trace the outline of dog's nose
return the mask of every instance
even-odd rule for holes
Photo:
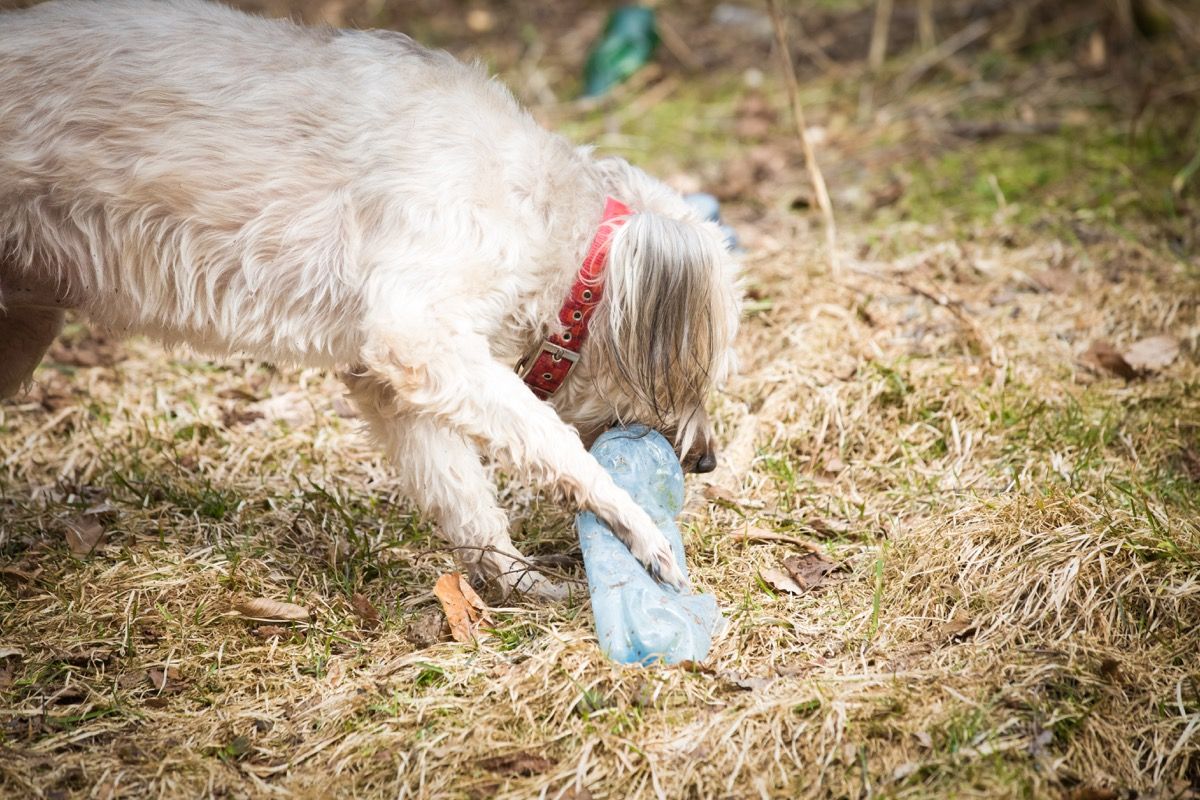
[[[712,451],[707,451],[700,456],[695,465],[693,470],[697,473],[708,473],[714,471],[717,465],[717,460],[715,455]]]

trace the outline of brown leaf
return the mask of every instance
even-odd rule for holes
[[[307,609],[295,604],[262,598],[254,598],[241,601],[235,604],[234,609],[240,614],[245,617],[258,620],[272,621],[307,622],[311,617]]]
[[[689,659],[679,661],[677,665],[681,670],[696,674],[704,674],[711,675],[716,673],[713,667],[702,662],[699,662]]]
[[[1065,294],[1070,292],[1075,287],[1075,279],[1072,273],[1066,269],[1056,268],[1051,268],[1038,271],[1029,276],[1033,283],[1043,292]]]
[[[30,388],[24,399],[40,404],[46,411],[56,411],[72,403],[74,386],[57,371],[42,371],[37,381]]]
[[[800,585],[789,573],[776,569],[767,569],[760,572],[762,579],[775,589],[779,591],[796,595],[800,595],[805,592],[805,588]]]
[[[526,777],[544,772],[555,766],[555,762],[541,756],[527,752],[520,752],[511,755],[499,756],[484,759],[479,762],[480,766],[490,771],[505,775]]]
[[[1090,365],[1105,370],[1125,379],[1130,380],[1137,377],[1137,373],[1120,352],[1115,349],[1109,342],[1102,340],[1095,340],[1081,357],[1081,360]]]
[[[1113,682],[1118,681],[1121,675],[1121,664],[1117,659],[1111,658],[1106,658],[1099,665],[1099,673],[1105,678]]]
[[[89,667],[109,662],[114,654],[114,649],[107,647],[88,647],[84,645],[80,645],[68,650],[55,650],[53,656],[54,660],[77,667]]]
[[[56,705],[74,705],[84,701],[87,697],[87,693],[83,687],[77,684],[65,686],[47,698],[46,703]]]
[[[827,582],[827,576],[838,568],[838,564],[819,553],[809,552],[803,554],[786,558],[783,563],[784,567],[795,582],[804,590],[812,590],[818,588]]]
[[[73,555],[82,558],[91,554],[97,546],[103,543],[104,535],[104,528],[94,517],[87,515],[80,515],[65,520],[66,531],[65,536],[68,547]]]
[[[951,619],[941,624],[938,629],[940,637],[952,639],[962,639],[966,638],[974,633],[976,627],[974,622],[967,614],[959,613],[954,615]]]
[[[233,428],[239,425],[244,425],[249,424],[264,418],[262,414],[256,411],[235,406],[224,409],[222,413],[222,425],[226,428]]]
[[[1159,335],[1140,340],[1126,349],[1122,354],[1125,362],[1135,371],[1141,373],[1158,372],[1170,365],[1177,357],[1180,351],[1180,341],[1171,335]]]
[[[378,611],[364,594],[355,592],[352,596],[351,603],[354,612],[370,627],[375,627],[379,625],[381,619]]]
[[[34,582],[44,569],[39,566],[33,569],[29,570],[16,567],[7,566],[5,567],[0,567],[0,576],[4,576],[11,577],[26,582]]]
[[[253,628],[253,634],[258,637],[267,640],[276,637],[283,638],[287,638],[293,633],[291,629],[275,625],[264,625]]]
[[[409,623],[405,631],[405,638],[418,649],[423,649],[437,643],[443,639],[448,631],[447,623],[444,615],[436,609],[432,608],[419,615]]]
[[[147,676],[155,690],[161,693],[171,693],[178,692],[182,687],[182,675],[177,668],[172,666],[164,670],[159,668],[152,668],[147,671]]]
[[[61,364],[85,368],[91,368],[99,366],[111,366],[125,357],[118,345],[104,336],[89,333],[76,341],[71,342],[61,339],[53,343],[47,352],[48,359]]]
[[[473,641],[479,624],[491,621],[486,612],[486,606],[461,573],[448,573],[441,576],[435,584],[434,593],[441,603],[444,612],[449,623],[452,637],[459,642]]]
[[[705,498],[716,503],[731,506],[737,506],[740,504],[738,499],[731,491],[726,488],[716,484],[709,484],[703,489],[703,494]]]
[[[813,532],[819,536],[826,538],[835,538],[843,536],[849,532],[850,528],[846,523],[838,521],[828,520],[817,518],[804,519],[802,524]]]

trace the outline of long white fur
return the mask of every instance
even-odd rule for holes
[[[619,159],[600,159],[539,127],[501,84],[444,53],[421,48],[402,34],[311,29],[250,16],[201,0],[59,0],[0,16],[0,396],[25,381],[61,323],[61,308],[76,308],[98,326],[221,352],[342,370],[375,438],[400,464],[407,494],[434,518],[467,565],[509,587],[554,596],[559,589],[523,567],[480,457],[499,458],[558,489],[611,524],[639,559],[669,583],[682,580],[656,525],[587,454],[575,429],[593,433],[616,419],[645,419],[675,429],[686,458],[691,441],[709,446],[702,394],[730,371],[739,300],[734,269],[714,226],[697,219],[675,192]],[[550,329],[596,228],[606,195],[618,197],[640,214],[613,240],[605,302],[595,323],[605,328],[551,404],[537,401],[511,368]],[[708,336],[677,335],[670,341],[697,342],[696,351],[671,362],[663,386],[685,387],[686,403],[648,408],[646,389],[621,380],[613,366],[638,362],[640,342],[617,342],[624,318],[656,312],[638,302],[647,282],[681,268],[679,323]],[[654,332],[654,319],[642,316],[636,329]],[[641,276],[650,257],[659,276]]]

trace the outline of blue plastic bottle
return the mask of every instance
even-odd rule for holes
[[[703,219],[717,223],[726,240],[727,247],[733,252],[742,252],[738,238],[733,228],[721,220],[719,201],[713,195],[705,193],[692,193],[684,196],[684,200],[698,212]]]
[[[674,663],[684,660],[702,661],[708,654],[713,636],[724,623],[713,596],[685,594],[656,582],[606,525],[589,512],[578,514],[577,524],[600,647],[607,656],[622,663],[651,663],[658,660]],[[652,518],[668,538],[681,570],[687,574],[682,541],[675,519],[681,510],[684,496],[682,470],[672,447],[661,434],[642,425],[613,428],[600,436],[590,450],[599,462]]]

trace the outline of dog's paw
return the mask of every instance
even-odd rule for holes
[[[631,552],[656,580],[680,590],[687,589],[687,580],[679,567],[669,541],[655,526],[653,536],[634,537],[634,541],[630,548]]]
[[[485,555],[479,563],[481,570],[480,577],[499,586],[502,593],[506,597],[514,592],[544,601],[562,602],[570,596],[569,588],[547,578],[536,570],[531,568],[528,561],[517,552],[511,555],[500,552],[492,552]]]

